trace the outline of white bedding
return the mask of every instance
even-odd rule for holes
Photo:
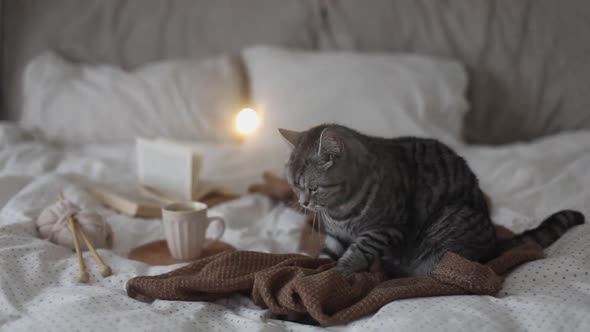
[[[269,313],[239,296],[212,303],[158,301],[148,305],[128,298],[125,293],[125,283],[132,276],[163,273],[178,266],[153,267],[124,258],[131,247],[163,237],[158,221],[128,218],[103,208],[66,174],[82,174],[95,180],[124,185],[134,180],[132,145],[98,145],[73,148],[64,148],[27,140],[13,127],[2,125],[0,130],[0,197],[13,197],[0,204],[0,323],[3,330],[171,330],[255,330],[260,331],[313,330],[318,328],[270,319]],[[524,265],[509,275],[498,297],[480,296],[460,296],[405,300],[391,303],[372,316],[332,330],[467,330],[494,331],[517,330],[590,330],[590,227],[585,225],[572,230],[547,250],[547,258]],[[484,190],[493,197],[495,221],[518,231],[534,226],[550,213],[563,208],[576,208],[590,217],[590,131],[555,136],[533,143],[494,148],[482,147],[459,147],[481,179]],[[101,254],[113,267],[114,275],[103,280],[90,255],[86,256],[92,280],[88,285],[78,284],[76,259],[72,251],[36,238],[33,220],[44,206],[52,203],[61,188],[66,196],[82,206],[102,213],[113,226],[115,237],[113,250],[100,250]],[[213,214],[225,216],[229,227],[224,239],[240,248],[273,252],[290,252],[296,249],[302,216],[282,206],[275,206],[261,196],[248,196],[213,209]],[[201,146],[206,156],[205,177],[234,185],[234,189],[243,190],[246,184],[255,180],[263,167],[278,170],[280,158],[271,158],[265,163],[233,147]],[[31,176],[30,180],[6,181],[1,178],[12,175]]]

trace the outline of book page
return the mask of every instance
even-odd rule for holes
[[[180,146],[138,138],[136,141],[137,159],[138,175],[140,184],[146,186],[154,188],[161,192],[165,195],[175,199],[186,200],[192,200],[198,172],[195,168],[195,159],[191,150]],[[200,168],[200,162],[196,166]]]

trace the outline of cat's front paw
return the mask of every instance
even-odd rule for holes
[[[333,270],[338,272],[346,276],[354,273],[355,271],[354,269],[348,266],[337,264],[337,265],[333,267]]]

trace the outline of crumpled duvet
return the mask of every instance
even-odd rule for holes
[[[269,312],[243,297],[235,296],[212,303],[196,302],[157,301],[148,305],[131,299],[125,294],[125,282],[136,275],[154,275],[167,272],[180,266],[150,266],[127,259],[126,254],[132,247],[164,237],[158,220],[128,218],[104,208],[67,174],[82,174],[97,181],[126,185],[133,182],[133,154],[130,145],[63,147],[22,139],[0,142],[0,190],[4,191],[1,177],[9,175],[33,176],[28,184],[14,189],[0,211],[0,324],[3,330],[131,330],[183,331],[237,330],[252,331],[313,330],[320,328],[271,319]],[[503,288],[497,296],[457,296],[402,300],[386,305],[373,315],[333,329],[345,331],[362,330],[467,330],[490,331],[523,330],[590,330],[590,226],[582,225],[569,232],[546,250],[546,258],[526,264],[514,270],[506,279]],[[590,132],[578,132],[549,137],[529,144],[517,144],[500,147],[456,147],[480,177],[483,188],[493,199],[493,221],[517,232],[533,227],[552,212],[566,208],[578,209],[590,217]],[[112,250],[99,250],[104,259],[112,266],[115,275],[103,279],[89,254],[85,253],[92,280],[88,285],[77,284],[76,256],[71,250],[37,238],[34,221],[42,208],[54,202],[58,190],[81,207],[94,210],[104,215],[113,228],[114,245]],[[297,251],[299,233],[304,216],[259,196],[249,195],[213,209],[212,214],[226,217],[228,229],[223,239],[244,250],[285,253]],[[243,154],[237,155],[223,147],[206,146],[202,151],[212,153],[206,160],[203,176],[213,179],[222,177],[214,169],[231,155],[234,159],[220,167],[227,175],[232,165],[242,169],[232,174],[232,179],[243,184],[255,182],[261,171],[258,158]]]

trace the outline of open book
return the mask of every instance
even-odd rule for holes
[[[90,191],[106,205],[118,211],[132,216],[147,217],[159,217],[161,213],[161,207],[173,201],[201,201],[214,200],[221,197],[235,197],[236,195],[229,192],[220,187],[198,178],[204,158],[194,150],[189,144],[185,143],[162,139],[152,139],[136,138],[136,145],[138,184],[135,188],[129,188],[124,191],[105,186],[93,185]]]
[[[93,184],[88,186],[89,191],[105,205],[117,211],[133,217],[156,218],[161,217],[161,211],[162,207],[174,201],[164,196],[151,188],[140,186],[129,188],[124,190],[101,184]],[[200,196],[197,200],[203,202],[211,206],[237,197],[239,195],[219,189],[213,189]]]

